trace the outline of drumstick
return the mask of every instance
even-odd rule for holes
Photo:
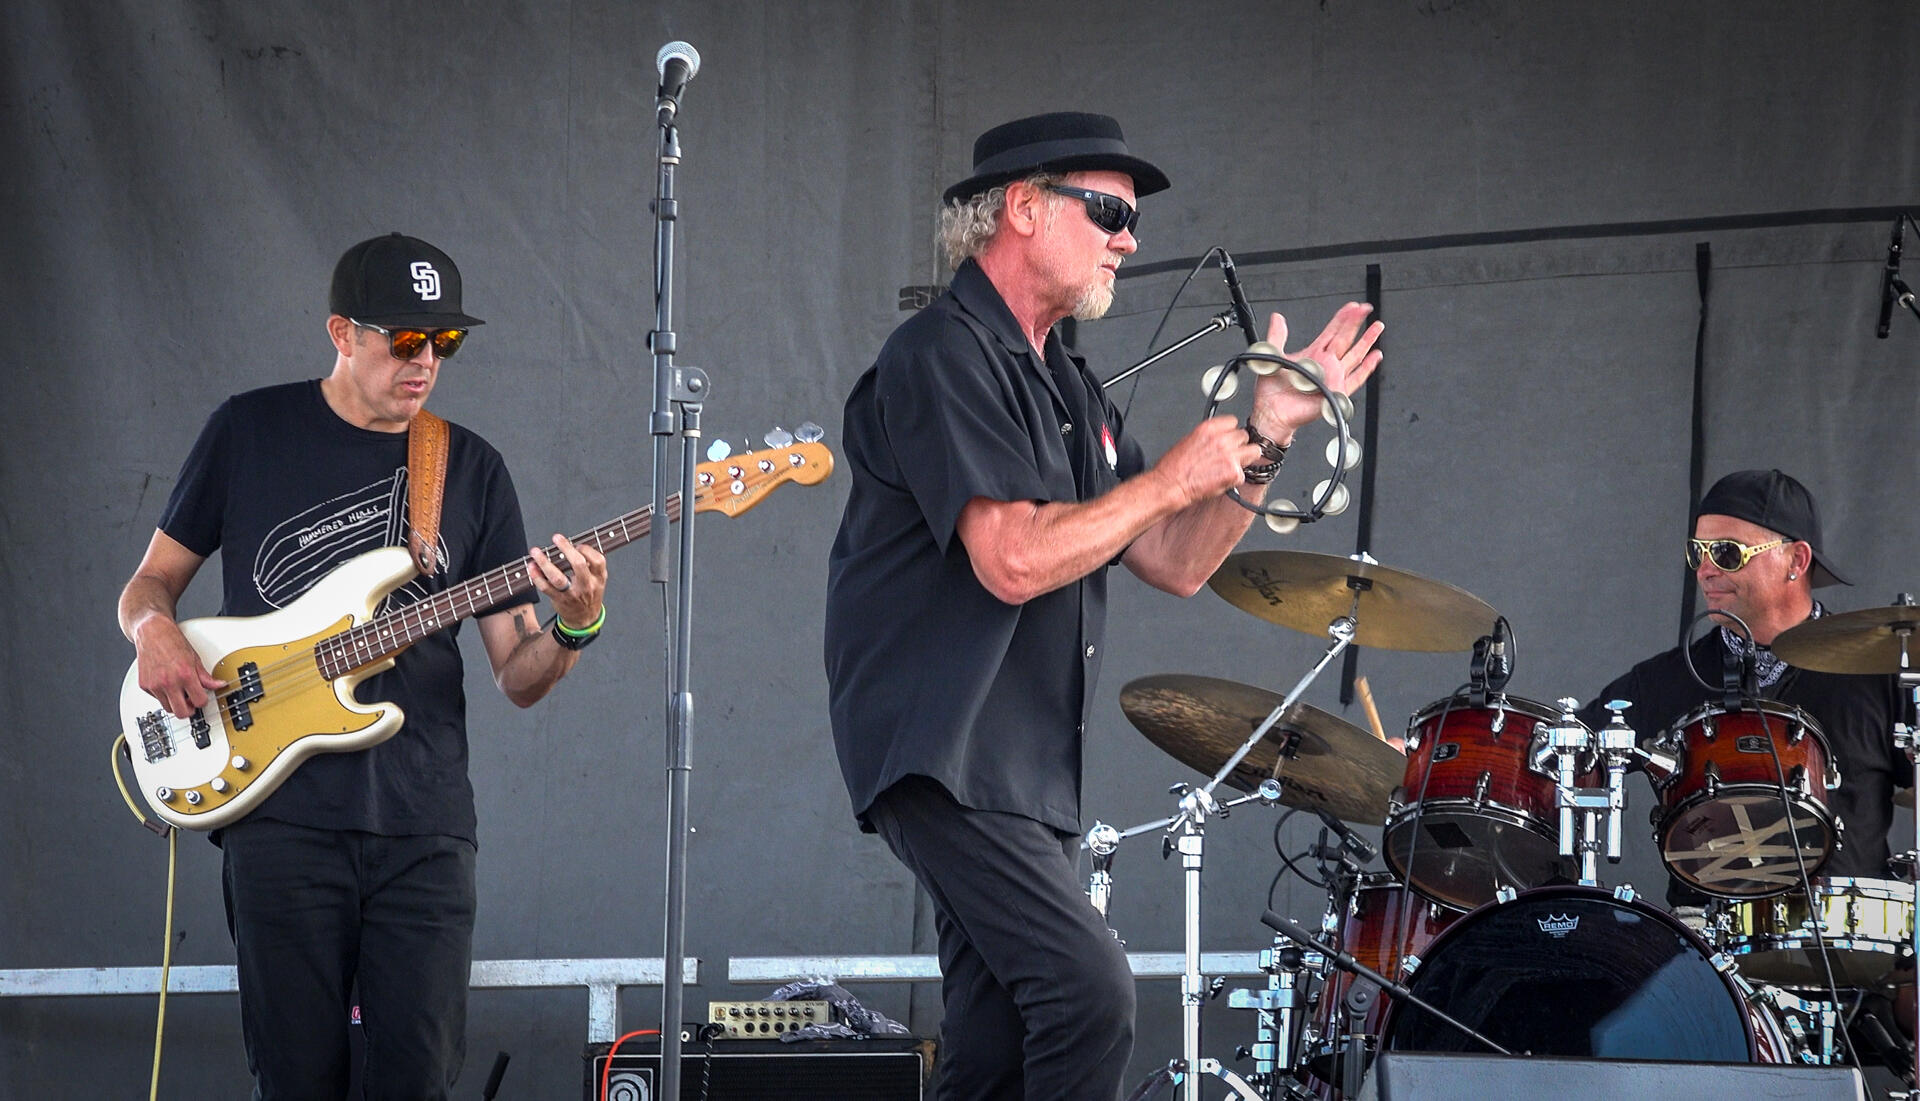
[[[1366,676],[1362,675],[1355,678],[1355,687],[1362,703],[1372,730],[1383,743],[1388,740],[1383,728]]]

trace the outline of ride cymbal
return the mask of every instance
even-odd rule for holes
[[[1298,701],[1229,774],[1224,782],[1249,793],[1276,773],[1282,782],[1282,802],[1291,807],[1324,809],[1346,821],[1377,826],[1384,818],[1390,794],[1403,777],[1406,758],[1398,751],[1351,723]],[[1176,759],[1211,778],[1283,699],[1282,695],[1237,682],[1198,675],[1164,674],[1140,678],[1124,686],[1119,697],[1124,714],[1148,739]]]
[[[1265,550],[1230,554],[1209,581],[1209,586],[1228,602],[1265,620],[1309,634],[1325,634],[1330,623],[1353,609],[1358,596],[1354,644],[1378,649],[1433,652],[1469,650],[1479,636],[1489,632],[1499,615],[1490,605],[1462,589],[1376,563],[1314,552]]]
[[[1914,668],[1920,668],[1920,606],[1897,604],[1890,606],[1829,615],[1808,620],[1778,635],[1770,646],[1775,655],[1792,666],[1818,672],[1846,674],[1899,674],[1902,637],[1906,638],[1908,652]]]

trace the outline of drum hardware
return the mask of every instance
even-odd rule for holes
[[[1265,989],[1240,989],[1229,992],[1229,1007],[1256,1012],[1256,1042],[1236,1049],[1236,1058],[1252,1058],[1255,1071],[1247,1079],[1267,1097],[1305,1098],[1311,1096],[1290,1077],[1302,1056],[1300,1044],[1309,1009],[1312,972],[1322,965],[1318,952],[1309,953],[1276,933],[1272,947],[1261,951],[1261,969],[1268,977]]]
[[[1790,1046],[1791,1061],[1814,1065],[1833,1065],[1838,1062],[1836,1042],[1840,1021],[1839,1007],[1831,1001],[1809,999],[1772,985],[1760,985],[1749,997],[1769,1007],[1782,1027]]]
[[[1113,886],[1112,861],[1122,839],[1120,832],[1114,827],[1097,820],[1086,836],[1082,846],[1092,855],[1092,869],[1088,890],[1089,899],[1103,921],[1110,920],[1109,912]],[[1118,941],[1120,935],[1109,926],[1109,930]]]
[[[1579,854],[1581,884],[1598,887],[1598,857],[1603,851],[1609,863],[1617,864],[1622,858],[1622,821],[1626,805],[1624,778],[1629,763],[1637,764],[1654,776],[1671,775],[1677,765],[1670,756],[1638,747],[1636,735],[1623,716],[1631,704],[1620,699],[1606,702],[1610,721],[1598,731],[1590,731],[1576,716],[1577,699],[1561,698],[1559,722],[1537,730],[1532,760],[1536,769],[1553,768],[1556,776],[1556,804],[1559,814],[1559,852],[1562,857]],[[1605,769],[1605,787],[1580,787],[1576,780],[1578,772]],[[1580,833],[1576,839],[1573,816],[1580,812]]]

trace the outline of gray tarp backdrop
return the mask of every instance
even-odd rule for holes
[[[1063,107],[1109,111],[1176,185],[1145,205],[1137,263],[1112,318],[1078,330],[1102,374],[1137,359],[1188,263],[1215,243],[1242,255],[1325,246],[1330,256],[1242,265],[1253,296],[1308,336],[1380,266],[1387,322],[1372,550],[1382,561],[1472,590],[1509,617],[1520,637],[1517,695],[1587,697],[1632,659],[1671,644],[1679,624],[1701,242],[1712,259],[1705,351],[1705,471],[1785,466],[1820,496],[1832,555],[1858,584],[1822,595],[1843,611],[1919,588],[1920,322],[1896,316],[1891,340],[1872,338],[1889,220],[1828,217],[1638,232],[1641,222],[1920,205],[1920,10],[1911,3],[1524,3],[1519,0],[867,3],[14,1],[0,18],[0,299],[5,302],[0,468],[0,738],[0,969],[159,963],[166,847],[129,819],[106,771],[119,682],[131,657],[112,612],[203,416],[230,391],[326,373],[325,280],[345,245],[394,228],[428,237],[458,258],[481,329],[443,375],[433,407],[496,443],[513,469],[533,535],[579,530],[640,504],[647,494],[654,50],[679,37],[704,54],[682,114],[679,358],[712,374],[705,426],[740,447],[773,425],[817,420],[837,445],[840,402],[900,314],[900,289],[945,277],[929,238],[937,192],[967,171],[973,135],[1006,117]],[[766,992],[725,983],[727,956],[930,952],[930,918],[906,874],[852,823],[833,760],[819,653],[825,558],[847,485],[839,476],[699,528],[689,951],[705,963],[687,1008]],[[549,701],[526,713],[505,705],[469,644],[473,768],[481,822],[479,958],[658,955],[664,854],[663,629],[641,550],[613,559],[608,637]],[[1321,650],[1321,640],[1258,622],[1207,593],[1182,601],[1118,580],[1102,695],[1150,672],[1205,672],[1285,690]],[[144,1090],[153,1028],[151,998],[0,1000],[0,1097],[127,1096]],[[584,1010],[576,990],[474,995],[465,1090],[475,1097],[494,1050],[513,1052],[506,1096],[577,1097]],[[1109,701],[1088,736],[1087,816],[1127,825],[1168,814],[1167,784],[1196,778],[1145,741]],[[1248,809],[1209,837],[1207,947],[1260,948],[1275,815]],[[165,1096],[239,1096],[247,1078],[233,999],[215,995],[171,1002]],[[1178,949],[1180,873],[1146,838],[1121,851],[1115,921],[1134,950]],[[193,835],[181,842],[175,962],[230,963],[214,847]],[[1220,335],[1144,376],[1131,423],[1155,454],[1199,417],[1197,371],[1238,346]],[[1465,679],[1466,655],[1362,654],[1389,728]],[[1177,983],[1143,985],[1137,1073],[1178,1053]],[[936,986],[858,988],[869,1003],[931,1035],[939,1023]],[[1282,538],[1257,525],[1246,547],[1353,551],[1352,512]],[[1628,862],[1609,875],[1659,891],[1636,780]],[[1216,275],[1189,287],[1167,333],[1187,332],[1225,302]],[[1209,1053],[1227,1059],[1253,1026],[1221,1001],[1208,1011]],[[1317,917],[1316,892],[1289,877],[1275,895],[1283,912]],[[622,999],[629,1028],[657,1023],[657,990]],[[1295,496],[1326,469],[1309,453],[1281,476]],[[1488,242],[1472,235],[1598,225],[1617,229]],[[182,611],[209,615],[218,601],[206,569]],[[1315,831],[1296,817],[1281,840],[1296,852]],[[1307,698],[1341,712],[1331,674]],[[1403,243],[1466,234],[1443,249]]]

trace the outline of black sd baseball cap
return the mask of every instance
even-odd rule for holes
[[[334,269],[330,292],[330,313],[387,327],[446,328],[469,328],[485,323],[461,311],[461,278],[457,267],[447,253],[422,240],[396,232],[357,243],[345,252]]]
[[[1810,576],[1814,588],[1835,584],[1850,584],[1835,571],[1822,548],[1822,534],[1813,496],[1802,483],[1777,469],[1751,469],[1731,473],[1717,481],[1706,493],[1695,512],[1695,521],[1703,514],[1723,515],[1747,521],[1790,540],[1807,542],[1812,550],[1813,566]]]

